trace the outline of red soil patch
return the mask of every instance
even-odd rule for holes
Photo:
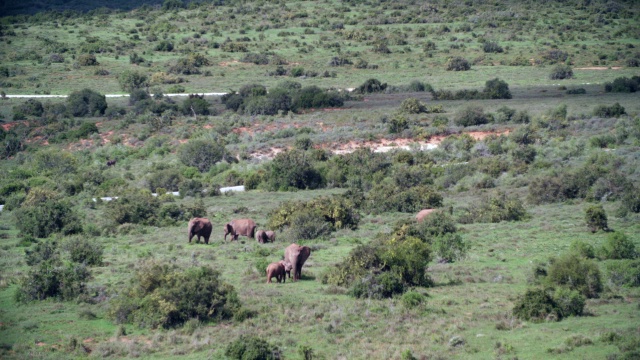
[[[20,124],[24,124],[28,126],[29,124],[28,122],[24,121],[25,122],[19,121],[15,121],[13,122],[9,122],[1,125],[2,127],[5,131],[9,131],[11,128],[16,126]]]

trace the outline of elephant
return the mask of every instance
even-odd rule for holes
[[[275,242],[276,235],[274,231],[269,230],[265,232],[269,242]]]
[[[190,243],[193,236],[197,236],[198,244],[200,241],[200,236],[204,237],[205,244],[209,244],[209,240],[212,230],[212,225],[209,219],[203,218],[193,218],[189,221],[188,228],[188,238]]]
[[[417,222],[421,222],[424,218],[436,210],[434,209],[422,209],[416,216],[416,220]]]
[[[271,283],[271,278],[276,277],[278,283],[285,282],[286,282],[285,266],[284,266],[282,261],[278,261],[280,262],[275,262],[268,265],[266,269],[267,277],[267,283]]]
[[[286,274],[290,277],[289,278],[291,277],[290,274],[293,267],[289,262],[284,260],[280,260],[279,263],[280,263],[284,266]]]
[[[293,280],[294,282],[300,279],[301,275],[301,270],[305,261],[307,260],[310,255],[311,251],[309,247],[305,246],[301,246],[297,244],[293,243],[285,249],[284,261],[289,262],[294,270],[294,275]]]
[[[258,230],[255,235],[256,239],[259,243],[264,243],[269,242],[269,240],[264,230]]]
[[[231,234],[231,240],[237,240],[239,235],[248,236],[246,237],[254,238],[255,234],[256,224],[253,220],[249,219],[236,219],[224,225],[224,238],[225,242],[228,234]]]

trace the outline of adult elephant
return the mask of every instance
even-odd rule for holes
[[[269,240],[265,231],[263,230],[258,230],[255,235],[256,239],[259,243],[265,243],[269,241]]]
[[[419,222],[420,222],[426,217],[430,214],[436,210],[434,209],[422,209],[416,216],[416,221]]]
[[[188,236],[189,244],[194,236],[198,236],[197,237],[198,244],[200,241],[201,235],[204,238],[205,244],[209,244],[209,240],[212,230],[212,225],[209,219],[205,218],[192,218],[188,224]]]
[[[226,242],[227,234],[231,234],[231,240],[237,240],[239,235],[246,236],[254,239],[255,234],[256,224],[252,219],[236,219],[224,225],[224,238]]]
[[[285,249],[284,261],[290,263],[294,272],[293,282],[299,280],[301,276],[301,270],[303,265],[310,255],[311,251],[309,247],[305,246],[301,246],[297,244],[293,243]]]

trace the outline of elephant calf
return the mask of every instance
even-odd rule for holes
[[[285,266],[280,262],[276,262],[269,264],[267,268],[266,267],[267,279],[267,283],[272,283],[271,279],[274,277],[276,278],[278,283],[285,282],[286,282],[285,270]]]

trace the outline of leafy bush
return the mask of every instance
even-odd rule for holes
[[[586,94],[586,89],[582,88],[575,88],[573,89],[568,89],[566,92],[566,94],[570,95],[585,94]]]
[[[485,83],[485,87],[483,91],[483,98],[492,99],[511,99],[512,97],[509,88],[508,84],[504,81],[498,78],[494,78],[496,79],[489,80]]]
[[[473,126],[485,124],[489,123],[490,119],[484,112],[483,108],[479,106],[473,105],[469,105],[461,110],[457,113],[454,119],[454,123],[459,126]]]
[[[90,89],[85,89],[71,93],[67,99],[67,107],[73,115],[78,117],[103,115],[107,107],[106,97]]]
[[[387,88],[387,84],[386,83],[382,83],[378,80],[373,78],[368,80],[363,83],[363,84],[356,88],[354,90],[355,93],[364,94],[381,92],[385,90]]]
[[[272,191],[287,191],[293,189],[316,189],[321,187],[324,181],[320,172],[313,167],[308,156],[302,151],[294,149],[279,153],[267,166],[267,172],[265,178],[267,184],[267,188]]]
[[[62,246],[65,251],[69,253],[71,261],[90,266],[94,265],[98,266],[102,265],[103,247],[99,244],[85,238],[73,237],[64,243]]]
[[[270,212],[267,227],[273,229],[282,229],[286,227],[291,227],[297,233],[302,235],[315,232],[308,230],[318,229],[317,231],[321,236],[327,228],[329,232],[338,229],[346,228],[351,229],[356,229],[359,222],[359,216],[354,209],[354,205],[349,199],[339,196],[321,197],[305,202],[286,202],[282,204],[277,208]],[[311,238],[307,236],[304,238]]]
[[[178,150],[178,157],[183,164],[197,168],[200,172],[206,172],[213,166],[223,158],[225,151],[224,145],[216,141],[204,139],[192,139],[181,146]]]
[[[585,220],[589,229],[593,232],[600,230],[608,230],[607,217],[605,210],[602,205],[590,205],[585,211]]]
[[[513,310],[513,315],[520,319],[530,321],[543,321],[546,319],[560,320],[562,316],[559,312],[558,306],[552,297],[545,289],[537,288],[527,289],[524,295],[519,297],[515,302]]]
[[[412,187],[407,189],[397,186],[385,184],[377,184],[366,195],[366,199],[363,208],[367,211],[373,213],[381,213],[389,211],[409,212],[410,213],[416,212],[422,209],[438,207],[442,206],[442,196],[432,187],[423,185]]]
[[[148,191],[133,189],[128,189],[117,199],[107,203],[105,211],[106,217],[118,224],[124,224],[126,223],[150,225],[155,224],[157,211],[160,207],[160,201]]]
[[[563,65],[559,64],[554,67],[550,75],[550,79],[555,80],[568,79],[573,78],[573,71],[571,67],[567,65]]]
[[[210,107],[209,103],[205,100],[203,95],[189,94],[188,98],[185,99],[181,105],[182,113],[186,115],[190,115],[194,114],[201,115],[210,115]]]
[[[605,92],[611,92],[632,93],[637,91],[640,87],[640,76],[633,76],[632,78],[622,77],[617,78],[612,82],[607,82],[604,86]]]
[[[403,101],[400,106],[400,111],[405,113],[412,114],[417,114],[427,112],[427,106],[416,98],[408,98],[404,100]]]
[[[25,249],[25,261],[28,266],[33,266],[52,259],[58,258],[59,254],[59,249],[56,241],[43,241],[37,243],[33,249]]]
[[[480,202],[474,204],[469,207],[464,209],[464,213],[460,216],[459,221],[465,223],[481,223],[486,222],[491,223],[495,223],[503,221],[519,221],[526,220],[529,216],[520,198],[516,196],[508,196],[502,192],[498,192],[494,194],[484,196]]]
[[[640,286],[640,259],[634,260],[624,260],[607,262],[605,266],[609,281],[617,286],[638,287]]]
[[[132,93],[134,90],[143,88],[148,86],[148,82],[147,75],[136,71],[126,70],[118,76],[118,81],[122,89],[123,90],[128,93]]]
[[[225,350],[225,356],[231,359],[240,360],[275,360],[281,358],[279,350],[277,346],[269,344],[267,341],[254,336],[249,336],[241,335],[238,339],[230,343]]]
[[[169,69],[169,73],[188,75],[201,74],[199,68],[203,66],[208,66],[212,64],[204,55],[195,53],[191,53],[186,57],[178,59],[175,65],[171,66]]]
[[[86,288],[85,282],[90,278],[90,274],[85,265],[70,263],[65,264],[55,258],[39,263],[36,267],[31,269],[24,278],[20,280],[18,289],[15,294],[17,302],[28,302],[38,300],[43,300],[49,298],[57,298],[61,300],[71,300],[84,293]]]
[[[291,106],[292,110],[297,111],[301,109],[319,108],[328,107],[341,107],[344,103],[339,94],[335,91],[329,91],[323,90],[316,86],[308,86],[291,95],[292,99]]]
[[[30,201],[29,196],[20,208],[14,211],[14,215],[16,220],[16,227],[22,232],[40,238],[44,238],[54,233],[61,232],[64,234],[71,234],[81,232],[82,230],[78,217],[72,208],[70,203],[57,197],[48,199]]]
[[[450,59],[449,59],[446,65],[446,70],[449,71],[466,71],[471,69],[471,65],[468,60],[465,59],[461,57],[454,57]]]
[[[547,276],[546,281],[553,286],[565,286],[572,290],[576,290],[588,298],[596,298],[602,290],[602,285],[601,274],[597,263],[591,260],[583,258],[573,253],[567,253],[557,258],[550,259],[550,264],[547,270]]]
[[[194,267],[182,270],[176,266],[152,260],[143,263],[138,267],[134,276],[129,285],[118,296],[111,300],[109,315],[116,323],[134,323],[140,327],[153,328],[161,327],[170,328],[181,326],[190,319],[197,319],[201,321],[218,321],[232,318],[233,314],[240,310],[240,305],[236,292],[232,286],[221,281],[218,272],[208,267]]]
[[[607,259],[634,259],[638,257],[638,254],[636,250],[635,245],[632,240],[627,237],[623,232],[614,232],[609,234],[599,253],[600,257]]]
[[[501,53],[504,51],[502,47],[497,42],[489,41],[485,41],[483,45],[483,51],[486,53]]]
[[[99,63],[96,58],[97,57],[93,54],[82,54],[78,56],[76,61],[78,65],[83,66],[95,66],[99,65]]]
[[[37,100],[33,99],[29,99],[22,104],[14,106],[13,109],[13,120],[23,120],[29,117],[38,117],[42,116],[44,112],[44,108],[41,102]]]
[[[617,118],[622,115],[626,114],[625,108],[617,102],[615,104],[610,106],[602,105],[597,106],[593,111],[593,115],[598,117],[609,118],[613,117]]]
[[[426,301],[426,297],[422,294],[418,292],[414,291],[408,291],[402,295],[401,300],[402,304],[407,308],[415,308],[419,306]]]
[[[578,255],[585,258],[591,259],[595,258],[595,251],[594,247],[590,244],[588,244],[579,240],[574,240],[570,245],[569,251]]]
[[[469,246],[469,244],[463,240],[459,234],[451,233],[435,236],[433,240],[432,248],[439,259],[448,262],[453,262],[461,259],[465,257]]]
[[[586,298],[578,291],[569,289],[565,287],[558,287],[553,294],[553,298],[557,307],[559,314],[561,318],[565,318],[571,316],[580,316],[583,314]]]

